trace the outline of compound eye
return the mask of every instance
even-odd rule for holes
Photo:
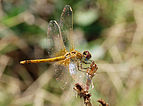
[[[84,51],[83,54],[87,61],[88,60],[91,58],[91,53],[90,55],[89,51]]]
[[[84,50],[83,55],[86,55],[86,51],[85,52]]]
[[[91,55],[88,51],[87,54],[86,58],[89,60],[91,57]]]

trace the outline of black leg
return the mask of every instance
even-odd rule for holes
[[[87,72],[86,71],[89,67],[83,67],[81,61],[79,62],[81,63],[77,62],[77,64],[78,70],[83,72]],[[83,71],[83,70],[84,70],[84,71]]]
[[[94,61],[93,60],[89,60],[88,61],[84,61],[82,62],[86,64],[90,64]]]

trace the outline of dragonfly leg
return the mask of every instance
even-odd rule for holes
[[[84,67],[83,68],[82,63],[83,62],[79,61],[77,63],[78,70],[84,72],[86,72],[86,70],[90,67]],[[83,71],[83,70],[84,70],[85,71]]]
[[[87,61],[83,61],[84,64],[90,64],[94,61],[93,60],[89,60]]]

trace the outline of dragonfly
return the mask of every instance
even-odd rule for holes
[[[56,62],[58,64],[65,66],[67,66],[69,70],[72,75],[75,74],[75,70],[79,70],[79,69],[82,65],[83,64],[89,64],[91,63],[90,59],[91,57],[91,53],[89,51],[85,51],[82,53],[76,50],[75,47],[73,39],[73,13],[72,9],[70,5],[66,5],[64,8],[60,18],[59,24],[56,20],[52,20],[48,23],[47,38],[47,39],[51,39],[49,41],[51,45],[52,49],[50,50],[51,54],[55,54],[52,57],[43,59],[27,60],[20,61],[20,64],[38,63],[52,62]]]

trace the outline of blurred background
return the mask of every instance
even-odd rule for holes
[[[48,56],[46,37],[48,22],[52,19],[59,20],[63,9],[67,3],[72,6],[74,18],[74,37],[77,48],[81,51],[88,50],[92,53],[92,58],[97,64],[99,69],[93,80],[94,88],[89,90],[92,95],[91,99],[92,105],[98,106],[97,100],[101,98],[110,104],[110,106],[143,106],[143,80],[142,82],[143,74],[143,4],[143,0],[77,0],[38,0],[0,0],[0,106],[83,106],[83,100],[76,96],[76,93],[73,89],[73,85],[66,85],[65,89],[62,89],[62,85],[58,84],[58,81],[55,80],[55,73],[53,66],[47,63],[20,65],[19,61],[26,59],[44,58]]]

